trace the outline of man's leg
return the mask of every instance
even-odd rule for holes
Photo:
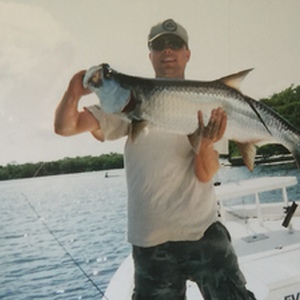
[[[178,265],[177,261],[174,256],[170,251],[170,247],[169,243],[164,243],[164,244],[148,248],[144,248],[133,246],[133,257],[135,269],[135,275],[134,279],[135,283],[134,292],[132,298],[134,300],[164,300],[168,299],[177,300],[185,300],[186,285],[186,281],[181,274]]]
[[[198,285],[205,300],[250,300],[255,299],[254,295],[245,288],[246,281],[242,273],[239,268],[237,257],[231,243],[230,237],[228,231],[221,223],[217,222],[210,227],[206,232],[203,238],[189,247],[188,254],[188,265],[186,266],[188,274]]]

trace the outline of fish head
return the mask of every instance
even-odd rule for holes
[[[120,81],[115,78],[113,69],[107,64],[106,63],[93,67],[88,70],[84,76],[83,81],[83,86],[89,89],[97,95],[100,101],[100,105],[104,112],[109,113],[121,113],[124,107],[126,106],[130,99],[131,90],[121,85]]]
[[[112,79],[112,70],[109,65],[110,64],[104,63],[97,66],[91,67],[86,73],[84,77],[83,83],[84,87],[94,90],[95,88],[99,88],[103,86],[105,84],[105,80],[109,80]]]

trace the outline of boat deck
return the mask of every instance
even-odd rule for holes
[[[216,187],[216,193],[220,206],[221,221],[225,223],[232,237],[233,244],[239,258],[240,266],[247,280],[247,288],[253,292],[258,300],[295,299],[300,298],[300,209],[296,210],[287,229],[281,225],[285,217],[284,208],[290,205],[287,195],[286,187],[297,184],[297,177],[265,177],[241,181],[236,183],[229,183]],[[106,292],[107,299],[130,300],[133,286],[133,265],[131,256],[129,256],[120,267],[113,277]],[[282,202],[270,203],[261,203],[259,193],[278,189],[282,190]],[[199,300],[203,299],[197,286],[193,282],[187,281],[187,300]],[[232,198],[240,197],[254,194],[254,203],[233,204],[228,202]]]

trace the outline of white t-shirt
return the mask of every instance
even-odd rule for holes
[[[169,241],[178,241],[197,240],[202,237],[206,229],[217,220],[217,207],[214,190],[213,183],[202,183],[196,177],[194,169],[194,154],[188,140],[185,136],[168,133],[158,130],[149,126],[142,131],[134,143],[128,138],[125,146],[124,155],[128,192],[128,241],[134,245],[144,247],[154,246]],[[111,140],[119,138],[127,134],[129,124],[115,116],[106,114],[97,106],[87,107],[100,123],[105,140]]]

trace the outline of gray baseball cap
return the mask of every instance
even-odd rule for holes
[[[168,19],[152,27],[148,36],[148,43],[150,43],[157,38],[163,35],[169,34],[177,36],[180,38],[188,45],[188,36],[187,32],[184,27],[177,23],[172,19]]]

